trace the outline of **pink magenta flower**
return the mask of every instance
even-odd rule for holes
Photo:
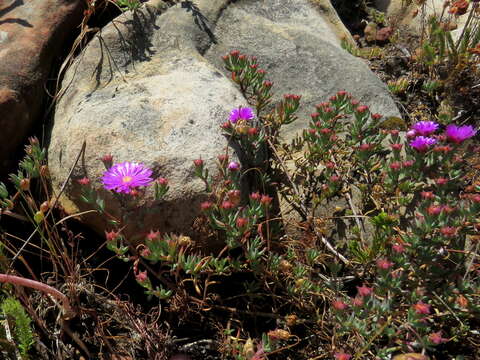
[[[238,107],[240,108],[236,108],[231,111],[229,119],[231,123],[236,123],[240,120],[250,120],[254,118],[254,114],[252,109],[248,107],[242,108],[244,107]]]
[[[417,135],[419,135],[423,136],[427,136],[433,133],[437,130],[438,130],[439,124],[433,121],[422,121],[415,123],[412,127],[413,131],[414,129]]]
[[[148,186],[153,180],[151,176],[153,171],[141,163],[137,163],[123,162],[125,163],[120,163],[113,166],[103,174],[102,181],[105,189],[114,191],[120,193],[129,193],[136,188],[142,186]]]
[[[435,144],[436,144],[437,140],[433,138],[422,136],[418,136],[412,141],[411,141],[409,145],[415,149],[420,152],[425,152],[431,146]]]
[[[228,164],[228,169],[231,171],[236,171],[240,169],[240,164],[237,162],[233,161]]]
[[[445,134],[448,140],[458,144],[469,138],[475,136],[476,132],[476,131],[473,127],[468,125],[462,126],[459,127],[453,124],[449,125],[448,125],[446,129]]]

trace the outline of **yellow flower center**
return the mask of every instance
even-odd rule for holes
[[[125,176],[122,178],[122,182],[124,183],[128,183],[132,181],[132,177],[130,176]]]

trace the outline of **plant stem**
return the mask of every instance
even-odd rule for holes
[[[46,284],[33,280],[17,276],[4,274],[0,274],[0,282],[13,284],[31,288],[38,290],[50,295],[61,302],[64,310],[67,317],[73,317],[74,313],[68,298],[62,293],[56,289]]]

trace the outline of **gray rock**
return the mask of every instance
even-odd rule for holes
[[[309,0],[273,0],[257,1],[248,0],[236,2],[225,9],[214,30],[218,38],[218,44],[212,46],[206,53],[206,58],[221,68],[221,56],[235,48],[244,54],[257,56],[261,65],[267,72],[269,80],[274,82],[274,90],[278,100],[283,94],[292,93],[302,96],[299,121],[284,128],[282,133],[287,141],[299,131],[307,126],[310,113],[314,112],[314,105],[327,100],[339,90],[350,91],[360,102],[369,106],[373,112],[377,112],[387,116],[400,116],[397,108],[386,87],[376,75],[372,73],[364,61],[351,55],[340,47],[340,40],[337,34],[330,30],[329,23],[313,6]]]
[[[73,179],[88,176],[106,199],[107,211],[118,217],[121,204],[108,192],[102,189],[99,180],[105,170],[100,158],[106,154],[113,154],[115,162],[129,161],[141,162],[154,169],[156,175],[169,179],[170,189],[165,201],[155,205],[150,213],[133,207],[128,209],[129,219],[125,232],[130,235],[155,229],[192,234],[191,222],[199,212],[199,204],[204,198],[204,184],[193,176],[193,159],[202,158],[212,167],[217,155],[224,153],[227,143],[219,128],[233,107],[245,104],[243,97],[233,84],[196,52],[194,38],[198,34],[189,14],[178,7],[160,15],[155,9],[149,8],[141,12],[123,15],[104,28],[90,43],[74,65],[68,70],[63,83],[66,90],[57,105],[49,149],[49,164],[54,190],[59,191],[84,141],[87,145],[85,155],[80,166],[75,169]],[[69,214],[89,208],[79,200],[79,186],[73,180],[60,200]],[[85,221],[100,232],[108,228],[100,216],[86,216]],[[146,192],[146,199],[152,199],[152,189]]]

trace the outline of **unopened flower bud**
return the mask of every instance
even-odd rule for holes
[[[267,206],[272,202],[273,198],[267,195],[262,195],[261,200],[260,198],[260,203]]]
[[[101,159],[101,160],[106,168],[109,169],[112,167],[113,163],[113,155],[109,154],[105,154]]]
[[[39,172],[41,177],[48,177],[49,175],[49,169],[47,165],[42,165],[40,168]]]
[[[21,190],[26,191],[28,191],[30,188],[30,180],[27,178],[25,178],[21,180],[19,185]]]
[[[145,271],[141,272],[138,272],[135,276],[137,282],[142,283],[146,282],[148,279],[147,272]]]
[[[116,240],[119,236],[119,233],[112,230],[113,231],[107,232],[105,232],[107,242],[110,241]]]
[[[222,164],[226,163],[226,161],[227,163],[229,158],[228,155],[224,154],[223,154],[217,157],[219,162]]]
[[[368,106],[364,105],[360,105],[362,106],[358,106],[356,109],[357,112],[360,113],[364,113],[369,110]]]
[[[255,193],[250,194],[249,198],[250,196],[250,200],[251,199],[255,201],[259,201],[261,198],[262,197],[259,192],[255,192]]]
[[[202,167],[204,165],[204,161],[201,159],[197,159],[193,161],[196,168],[197,167]]]
[[[240,201],[241,195],[241,194],[240,190],[230,190],[227,194],[228,199],[235,205],[238,205]]]
[[[223,209],[228,210],[234,208],[234,204],[232,202],[228,201],[223,201],[220,207]]]
[[[90,179],[88,177],[84,177],[82,178],[77,180],[78,183],[85,186],[90,184]]]
[[[182,235],[178,239],[178,244],[182,247],[186,247],[191,245],[192,243],[191,237]]]
[[[295,314],[290,314],[285,316],[285,321],[287,326],[292,327],[290,326],[295,326],[297,324],[298,318]]]
[[[280,261],[279,266],[280,271],[288,274],[289,273],[291,272],[293,267],[291,263],[288,261],[284,259]]]
[[[149,257],[151,254],[151,250],[147,247],[145,247],[140,253],[141,256],[144,257]]]
[[[161,177],[157,179],[158,184],[162,186],[167,186],[168,184],[168,179],[164,178],[165,177]]]
[[[207,201],[200,203],[201,210],[205,211],[210,209],[211,207],[212,209],[213,203],[208,201]]]
[[[248,223],[248,219],[247,218],[243,218],[239,217],[238,219],[237,217],[236,224],[237,228],[242,229],[240,228],[244,228]]]
[[[44,201],[40,206],[40,211],[44,213],[45,213],[49,210],[50,206],[50,205],[48,201]]]
[[[37,223],[35,224],[40,224],[44,219],[44,213],[40,211],[37,211],[34,215],[34,221]]]

